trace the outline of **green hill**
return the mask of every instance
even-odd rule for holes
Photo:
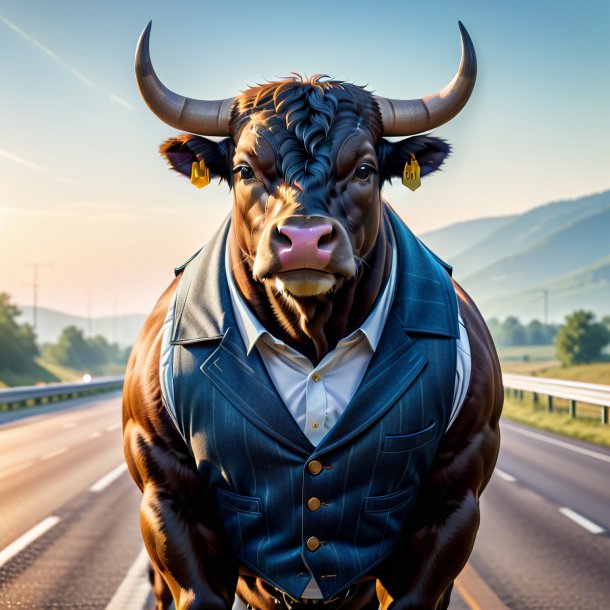
[[[482,219],[456,224],[422,236],[423,241],[454,267],[454,276],[475,299],[486,318],[514,315],[525,321],[535,318],[542,320],[544,315],[544,290],[548,296],[550,322],[561,322],[566,314],[581,308],[592,310],[599,316],[608,315],[610,311],[610,190],[573,200],[550,203],[519,215],[497,219]],[[465,250],[459,251],[459,243],[470,239],[472,245]]]

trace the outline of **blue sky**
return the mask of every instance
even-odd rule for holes
[[[85,315],[91,297],[94,315],[149,310],[171,275],[171,268],[204,243],[230,207],[227,187],[212,186],[200,191],[167,170],[156,151],[159,144],[176,132],[153,116],[140,99],[133,77],[133,50],[142,28],[152,19],[151,53],[159,76],[171,89],[194,98],[230,97],[248,85],[291,73],[322,73],[361,84],[387,97],[420,97],[440,89],[454,76],[460,53],[457,19],[463,20],[473,39],[479,60],[479,77],[470,103],[459,116],[433,133],[450,141],[455,151],[442,172],[426,180],[415,194],[396,183],[384,193],[417,233],[466,219],[519,212],[550,201],[574,197],[610,188],[607,147],[610,140],[610,3],[603,1],[474,2],[440,1],[425,4],[393,1],[229,2],[188,1],[162,2],[0,1],[0,79],[3,84],[0,107],[0,288],[25,305],[32,301],[26,262],[49,263],[40,276],[40,305]]]

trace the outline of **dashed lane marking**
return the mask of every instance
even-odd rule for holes
[[[33,464],[33,461],[28,461],[23,463],[7,469],[1,472],[0,473],[0,480],[8,477],[29,467]]]
[[[90,487],[90,491],[95,492],[100,492],[107,487],[127,470],[127,463],[121,463],[121,464],[102,477],[95,483]]]
[[[559,512],[583,528],[591,533],[596,535],[604,533],[605,530],[601,527],[578,513],[567,507],[559,507]]]
[[[543,442],[564,448],[571,451],[609,463],[610,463],[610,455],[578,446],[573,444],[540,434],[529,430],[525,430],[519,427],[508,424],[503,421],[503,426],[510,430],[529,437],[534,438]]]
[[[60,521],[60,518],[56,516],[49,516],[29,530],[19,538],[3,549],[0,553],[0,567],[2,566],[25,548],[52,528]]]
[[[108,605],[105,610],[143,610],[146,604],[151,591],[151,586],[148,577],[149,558],[145,549],[143,548],[130,568],[127,574]]]
[[[498,468],[496,468],[494,472],[502,479],[508,482],[516,482],[517,479],[512,475]]]
[[[455,581],[455,588],[461,597],[471,610],[509,610],[509,608],[503,603],[475,570],[469,562],[462,571]]]
[[[44,455],[40,457],[40,460],[47,460],[53,458],[66,452],[68,449],[67,447],[63,447],[58,449]]]

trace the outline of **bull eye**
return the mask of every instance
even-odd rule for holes
[[[241,180],[246,180],[250,179],[254,177],[254,172],[251,167],[245,164],[241,164],[241,165],[236,166],[233,171],[235,175],[239,173]]]
[[[371,165],[366,163],[361,163],[357,168],[354,174],[354,180],[364,181],[368,180],[373,172],[375,171]]]

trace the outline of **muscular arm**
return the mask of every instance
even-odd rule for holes
[[[479,523],[479,497],[491,477],[499,448],[499,420],[503,399],[503,390],[499,365],[493,344],[481,316],[468,296],[456,285],[462,316],[468,332],[472,359],[472,372],[468,393],[458,418],[443,438],[429,474],[423,487],[413,527],[386,565],[380,578],[379,594],[384,608],[391,606],[392,610],[440,610],[447,607],[452,583],[466,563],[471,552]]]
[[[143,494],[140,517],[142,533],[147,550],[153,563],[168,585],[176,603],[177,610],[222,609],[230,608],[233,602],[237,577],[237,566],[211,508],[211,503],[188,449],[169,417],[162,404],[158,370],[161,340],[161,327],[176,286],[173,284],[160,299],[153,313],[147,321],[133,350],[127,367],[123,405],[124,449],[129,471]]]

